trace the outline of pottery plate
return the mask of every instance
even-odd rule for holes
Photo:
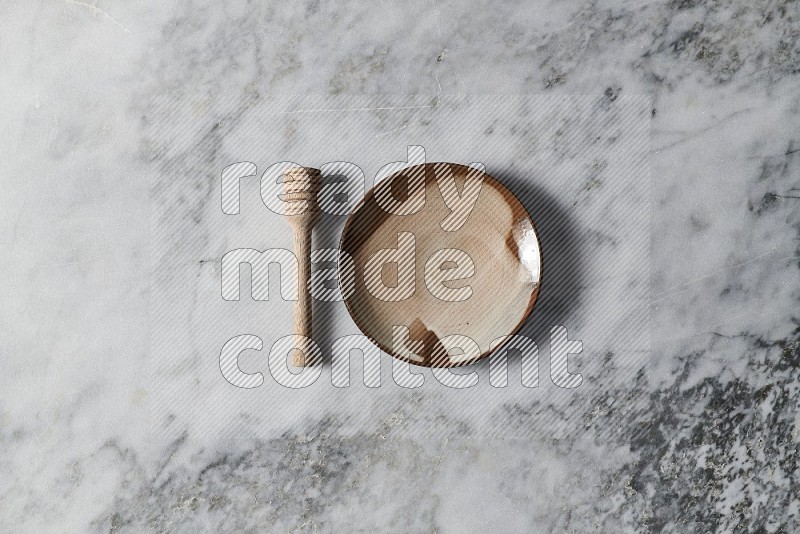
[[[346,222],[340,248],[354,261],[340,261],[340,279],[354,282],[342,284],[347,307],[356,325],[385,352],[413,364],[432,367],[451,367],[469,364],[489,354],[520,328],[532,310],[540,288],[542,264],[539,241],[532,219],[517,198],[499,182],[480,169],[449,163],[429,163],[406,168],[381,181],[368,192]]]

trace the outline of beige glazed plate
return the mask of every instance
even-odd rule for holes
[[[355,265],[340,260],[340,280],[354,280],[354,287],[345,293],[345,303],[356,325],[385,352],[413,364],[432,367],[454,367],[475,362],[501,345],[505,337],[517,332],[533,309],[540,287],[542,261],[539,240],[531,217],[516,197],[499,182],[480,170],[451,163],[428,163],[406,168],[381,181],[368,192],[346,222],[340,248],[351,256]]]

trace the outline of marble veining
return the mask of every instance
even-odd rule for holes
[[[6,367],[0,378],[0,530],[7,532],[155,532],[370,531],[409,532],[794,532],[800,528],[798,481],[800,314],[800,3],[789,0],[693,0],[463,3],[453,2],[333,2],[62,0],[0,4],[1,131],[0,237],[7,253],[0,285],[0,355]],[[443,410],[446,395],[425,387],[371,404],[356,404],[356,396],[308,395],[291,418],[266,401],[231,412],[224,433],[202,424],[220,418],[196,369],[207,360],[202,316],[187,314],[175,326],[186,352],[165,377],[195,388],[195,397],[170,397],[152,377],[151,321],[167,304],[158,300],[151,223],[155,198],[176,198],[176,210],[157,222],[175,230],[176,257],[191,264],[171,281],[193,289],[184,297],[201,303],[227,246],[207,231],[209,212],[219,199],[219,162],[235,162],[243,143],[262,141],[276,153],[291,155],[308,141],[301,106],[277,123],[258,111],[276,97],[318,95],[318,102],[414,101],[407,113],[373,114],[371,150],[392,142],[400,152],[422,127],[426,109],[441,110],[465,95],[584,95],[609,117],[629,98],[649,101],[648,192],[649,239],[639,245],[648,255],[649,351],[610,351],[593,356],[591,384],[572,397],[550,389],[495,405],[490,417],[498,426],[532,429],[527,435],[488,436],[481,414]],[[572,211],[590,209],[603,197],[612,157],[576,170],[583,180],[543,215],[569,229]],[[534,124],[488,120],[483,135],[525,139],[511,161],[524,160],[524,146],[537,146]],[[630,238],[600,228],[580,233],[580,242],[615,251]],[[555,253],[576,280],[588,269],[580,249],[569,245]],[[539,139],[563,160],[582,157],[568,141]],[[587,298],[573,308],[553,299],[547,317],[587,310]],[[318,161],[333,161],[334,152],[321,146]],[[437,433],[408,432],[419,425],[436,426]],[[500,174],[513,178],[519,169],[511,162]],[[205,411],[189,409],[196,398],[209,404]],[[258,205],[251,194],[242,211]]]

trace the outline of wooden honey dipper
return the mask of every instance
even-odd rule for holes
[[[286,213],[293,230],[295,251],[298,261],[298,300],[294,312],[294,334],[311,339],[312,333],[312,304],[309,289],[311,259],[312,229],[321,216],[317,198],[321,185],[321,174],[318,169],[303,167],[291,167],[284,172],[284,200],[290,203]],[[312,366],[316,364],[307,346],[304,351],[293,350],[292,365],[298,367]]]

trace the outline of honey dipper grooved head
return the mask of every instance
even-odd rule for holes
[[[284,179],[284,201],[307,201],[315,206],[317,203],[317,195],[321,187],[321,174],[318,169],[303,167],[293,167],[286,170],[283,175]]]

